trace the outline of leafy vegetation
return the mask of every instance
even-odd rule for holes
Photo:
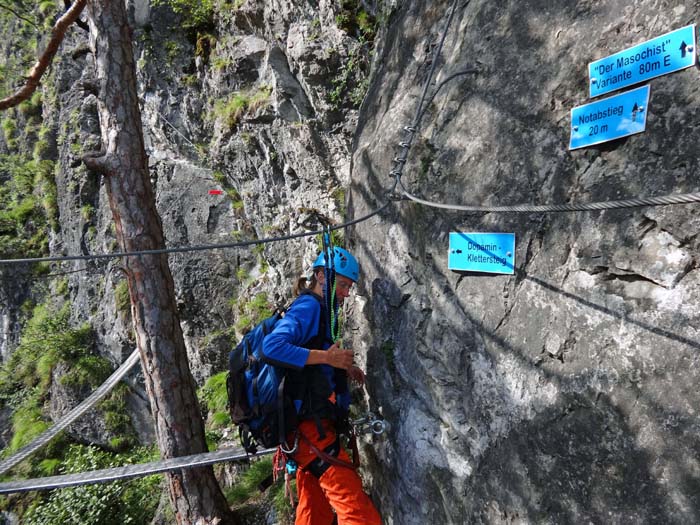
[[[16,134],[17,126],[16,121],[12,118],[9,117],[4,119],[0,123],[0,127],[2,128],[4,141],[8,148],[12,150],[16,149],[17,145]]]
[[[264,319],[272,315],[273,309],[270,304],[266,293],[259,293],[254,298],[247,302],[242,304],[235,303],[235,299],[231,302],[238,305],[239,315],[236,324],[236,329],[240,332],[245,332]]]
[[[45,430],[49,424],[43,414],[43,407],[48,396],[55,368],[60,363],[67,364],[67,372],[61,377],[61,384],[76,388],[88,387],[95,388],[109,376],[112,368],[107,360],[92,353],[93,335],[91,327],[87,324],[75,329],[69,325],[69,302],[57,310],[46,303],[34,307],[32,315],[22,333],[20,343],[11,356],[0,369],[0,403],[13,409],[12,423],[13,433],[10,445],[4,453],[12,453],[28,443]]]
[[[227,404],[226,381],[226,372],[222,372],[209,378],[205,384],[200,390],[200,397],[206,404],[209,411],[216,412],[225,411]]]
[[[229,130],[234,129],[244,115],[253,113],[268,104],[272,89],[268,86],[262,86],[257,91],[241,92],[235,92],[226,97],[215,102],[213,109],[213,116],[223,122]]]
[[[114,292],[117,312],[126,317],[130,314],[130,307],[131,307],[128,283],[126,280],[121,280],[117,285]]]
[[[221,429],[231,426],[231,419],[227,408],[228,400],[226,381],[227,372],[224,371],[209,378],[203,387],[198,390],[198,396],[205,406],[210,415],[207,419],[206,426],[206,439],[209,450],[215,450],[218,442],[222,438]]]
[[[249,278],[249,274],[247,270],[243,267],[239,267],[236,272],[236,277],[239,282],[243,284]]]
[[[48,252],[47,227],[51,226],[54,230],[58,228],[57,218],[56,191],[54,176],[54,163],[48,160],[36,161],[27,159],[19,155],[0,155],[0,182],[0,200],[0,257],[34,257],[44,255]],[[41,201],[34,193],[42,194]]]
[[[237,482],[225,491],[225,495],[230,505],[236,508],[239,514],[244,518],[246,507],[254,507],[258,505],[267,505],[271,503],[277,514],[278,523],[292,523],[294,518],[294,510],[285,494],[284,483],[278,482],[268,489],[264,496],[260,495],[259,486],[272,472],[272,459],[268,457],[252,461],[248,469],[243,472]],[[296,482],[292,479],[292,487],[295,491]]]
[[[62,525],[68,523],[80,523],[84,525],[112,525],[149,523],[155,514],[160,497],[161,475],[154,475],[130,481],[90,485],[52,491],[47,497],[37,500],[23,517],[22,523],[29,525]],[[54,462],[48,465],[54,470],[67,474],[156,460],[157,456],[152,449],[140,448],[127,454],[115,455],[93,446],[70,445],[59,468]]]
[[[37,44],[42,35],[48,33],[53,25],[60,8],[62,8],[56,0],[41,0],[34,2],[27,0],[14,0],[10,2],[2,2],[6,6],[11,3],[12,10],[0,9],[0,31],[5,35],[13,35],[13,40],[7,52],[3,58],[3,63],[0,67],[0,97],[4,97],[15,91],[18,81],[24,77],[36,61],[37,53]]]
[[[344,218],[346,214],[346,203],[345,205],[346,196],[345,187],[340,186],[334,190],[331,195],[337,206],[341,216]]]
[[[112,368],[107,360],[93,353],[94,337],[91,326],[72,327],[69,320],[69,302],[59,308],[48,301],[33,308],[29,303],[24,310],[32,312],[22,332],[18,346],[0,370],[0,405],[12,408],[12,439],[3,454],[11,454],[27,444],[48,428],[49,423],[44,413],[56,367],[62,363],[67,371],[60,377],[61,384],[72,387],[94,389],[108,377]],[[53,492],[48,498],[31,493],[0,501],[0,510],[10,506],[27,524],[92,523],[145,523],[152,517],[159,501],[158,478],[151,477],[135,482],[92,486]],[[71,445],[65,434],[61,434],[49,444],[15,468],[17,474],[33,477],[75,472],[148,460],[153,454],[141,448],[121,456],[93,447]],[[113,450],[122,450],[133,445],[133,431],[126,407],[127,386],[123,384],[116,387],[107,399],[98,406],[104,417],[107,427],[115,436],[110,445]]]
[[[95,357],[91,352],[93,341],[92,328],[88,325],[73,329],[69,324],[69,302],[57,310],[46,304],[38,305],[33,310],[32,315],[22,333],[19,345],[0,370],[0,403],[16,392],[25,390],[28,398],[35,394],[41,399],[47,394],[51,381],[51,375],[56,365],[61,361],[74,364],[82,363],[92,373],[104,367],[95,365],[95,361],[80,361],[90,357]],[[103,369],[98,375],[88,379],[92,383],[100,384],[105,377]]]
[[[335,23],[339,28],[357,39],[357,44],[350,52],[338,74],[331,80],[333,87],[328,96],[328,100],[334,108],[349,107],[358,108],[363,101],[369,86],[369,73],[373,44],[379,24],[379,20],[365,9],[362,3],[356,0],[341,0],[338,13],[335,18]]]
[[[384,354],[388,367],[393,373],[396,369],[395,364],[395,344],[393,340],[390,339],[383,342],[379,350]]]
[[[369,57],[361,46],[351,51],[344,65],[338,74],[332,80],[333,87],[328,96],[329,102],[337,109],[344,106],[348,106],[357,108],[363,101],[369,85]]]
[[[330,235],[331,239],[331,244],[334,246],[344,247],[344,237],[343,230],[332,230]],[[323,234],[319,234],[316,236],[317,246],[317,251],[320,253],[323,249]]]
[[[111,448],[116,451],[123,451],[136,445],[131,419],[128,414],[126,398],[130,388],[125,383],[120,383],[110,392],[109,396],[98,405],[99,410],[102,412],[107,429],[115,435],[110,441]]]
[[[232,505],[238,505],[248,500],[258,492],[258,485],[268,477],[272,471],[272,459],[268,457],[250,463],[249,467],[241,476],[240,480],[225,492],[226,500]]]
[[[215,170],[212,174],[213,179],[224,189],[225,193],[229,198],[231,200],[233,209],[236,210],[242,210],[244,206],[242,198],[239,192],[235,188],[231,186],[225,174],[221,171]]]
[[[340,0],[340,9],[335,18],[336,25],[342,30],[349,34],[358,38],[363,42],[369,42],[374,40],[376,34],[377,24],[377,19],[364,9],[362,2],[355,0]]]
[[[196,38],[200,34],[213,30],[214,26],[214,8],[215,4],[214,0],[153,0],[152,4],[154,7],[158,6],[169,5],[175,13],[181,16],[182,27],[192,33]]]
[[[13,436],[9,446],[8,453],[13,453],[29,443],[48,428],[48,424],[44,418],[36,396],[35,392],[30,392],[17,408],[12,417]]]

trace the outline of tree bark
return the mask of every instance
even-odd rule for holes
[[[153,189],[150,181],[137,94],[131,34],[127,19],[124,0],[88,0],[87,8],[90,27],[90,42],[96,61],[100,123],[102,138],[101,155],[84,159],[88,166],[104,175],[109,202],[115,223],[117,237],[122,249],[127,252],[161,248],[165,246],[161,222],[156,209]],[[159,446],[163,457],[168,458],[205,452],[206,447],[203,422],[196,396],[196,387],[190,371],[176,305],[173,280],[166,255],[126,256],[125,267],[127,271],[134,326]],[[175,510],[177,522],[183,524],[236,523],[210,467],[183,470],[174,474],[167,474],[170,498]]]

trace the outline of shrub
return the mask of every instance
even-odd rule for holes
[[[110,441],[110,447],[116,451],[121,451],[136,444],[132,422],[127,411],[126,397],[129,390],[128,386],[124,383],[120,383],[110,392],[109,396],[100,403],[98,407],[104,417],[106,428],[115,435]]]
[[[9,118],[4,118],[0,124],[1,129],[2,128],[4,139],[6,144],[9,149],[15,149],[17,145],[16,135],[17,125],[13,119]]]
[[[230,130],[234,129],[242,117],[247,114],[252,113],[268,104],[271,93],[271,88],[267,86],[263,86],[254,92],[235,92],[223,99],[216,101],[213,109],[215,116],[223,121]]]
[[[57,310],[45,304],[36,306],[21,335],[20,343],[7,361],[0,369],[0,401],[14,409],[13,420],[13,437],[9,450],[15,450],[22,447],[48,427],[42,413],[42,406],[50,388],[54,368],[60,361],[69,364],[69,372],[65,377],[66,382],[80,385],[85,384],[98,385],[109,373],[109,364],[102,358],[91,354],[93,335],[89,324],[75,329],[68,324],[69,306],[67,302],[63,307]]]
[[[129,316],[131,305],[128,284],[127,280],[121,280],[115,288],[115,300],[117,312],[125,316]]]
[[[12,257],[17,256],[29,257],[45,255],[48,247],[47,226],[47,216],[52,227],[57,227],[56,187],[53,175],[54,163],[50,161],[38,161],[30,160],[18,155],[0,155],[0,171],[11,176],[0,187],[0,256]],[[45,196],[41,203],[34,194],[35,188]]]
[[[199,396],[205,403],[209,412],[225,412],[227,407],[228,399],[226,388],[226,378],[227,372],[222,372],[210,377],[199,391]]]
[[[214,0],[153,0],[152,5],[156,6],[169,5],[176,14],[181,15],[182,19],[182,26],[186,29],[195,32],[205,32],[214,28]]]
[[[28,511],[21,522],[30,525],[61,525],[67,523],[80,523],[84,525],[112,525],[149,523],[155,514],[160,498],[161,475],[153,475],[131,481],[121,481],[55,490]],[[153,452],[148,449],[139,449],[129,454],[115,455],[101,450],[93,446],[70,445],[59,471],[68,474],[135,463],[153,459]]]

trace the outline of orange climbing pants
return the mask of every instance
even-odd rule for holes
[[[381,517],[367,494],[363,491],[361,479],[354,469],[333,464],[318,478],[303,468],[318,458],[304,439],[300,439],[294,458],[298,466],[296,479],[299,502],[297,508],[295,525],[331,525],[337,514],[338,525],[381,525]],[[333,425],[329,420],[322,421],[326,436],[324,440],[319,439],[315,421],[302,421],[298,429],[317,449],[322,450],[333,443],[336,437]],[[337,458],[351,464],[350,456],[341,448]]]

